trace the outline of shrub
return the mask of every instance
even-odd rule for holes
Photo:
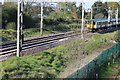
[[[6,25],[6,29],[12,29],[16,30],[16,26],[15,22],[10,22]]]
[[[103,13],[100,13],[95,15],[95,19],[100,19],[105,17]]]
[[[2,39],[3,42],[8,41],[12,41],[16,39],[17,35],[16,31],[11,29],[7,30],[2,30],[2,37],[1,35]]]
[[[35,28],[36,26],[33,18],[29,15],[26,15],[26,13],[23,17],[23,21],[25,28],[24,26],[25,29],[30,28]]]
[[[120,30],[116,32],[114,36],[114,40],[117,42],[120,42]]]

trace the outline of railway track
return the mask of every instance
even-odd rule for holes
[[[76,36],[81,34],[81,31],[73,31],[69,32],[63,33],[47,36],[41,37],[36,38],[28,39],[23,42],[22,49],[23,50],[25,51],[26,50],[40,46],[41,46],[53,43],[57,42],[59,40],[71,37]],[[5,58],[6,55],[7,57],[11,54],[12,55],[16,55],[17,49],[17,44],[16,43],[18,42],[14,41],[10,41],[12,42],[2,43],[1,42],[0,46],[2,46],[2,49],[0,49],[0,53],[1,51],[0,56],[0,61],[1,61],[5,60],[2,58]]]

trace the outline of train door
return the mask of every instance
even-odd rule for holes
[[[95,21],[93,21],[93,27],[91,28],[95,28]]]
[[[94,21],[92,21],[92,32],[94,33],[96,31],[95,26],[96,22]]]

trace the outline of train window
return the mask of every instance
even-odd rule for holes
[[[103,25],[103,22],[100,22],[100,25]]]
[[[105,24],[103,23],[105,22],[101,22],[101,25]]]
[[[106,21],[105,24],[106,25],[109,23]]]
[[[87,24],[90,24],[89,20],[88,22],[87,20]]]
[[[88,21],[85,21],[85,24],[88,24]]]
[[[120,20],[117,21],[120,23]]]
[[[100,25],[100,22],[97,22],[97,25]]]
[[[113,23],[116,24],[116,22]]]
[[[91,21],[87,21],[87,24],[92,24]]]
[[[106,24],[104,21],[104,26]]]
[[[99,24],[100,25],[101,25],[100,21]]]
[[[104,22],[104,25],[108,24],[106,23],[108,22]]]

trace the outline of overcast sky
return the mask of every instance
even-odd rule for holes
[[[70,2],[74,2],[72,1],[77,2],[77,4],[78,6],[80,2],[84,2],[85,4],[85,9],[91,8],[91,7],[95,1],[99,1],[97,0],[34,0],[35,1],[40,1],[49,2],[53,1],[51,2],[60,2],[58,1],[62,2],[60,1],[65,2],[65,1]],[[110,1],[119,2],[120,0],[100,0],[103,2]],[[0,0],[0,2],[4,2],[4,0]],[[18,1],[16,0],[8,0],[11,1]],[[25,0],[26,1],[33,1],[33,0]]]

